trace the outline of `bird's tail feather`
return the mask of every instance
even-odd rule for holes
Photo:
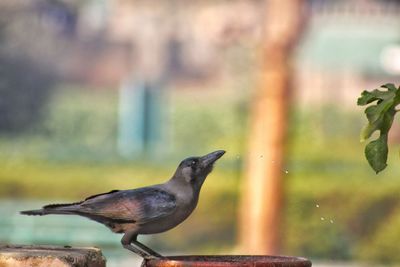
[[[45,215],[44,209],[40,209],[38,210],[34,210],[20,211],[20,214],[34,216],[40,216]]]
[[[75,207],[81,203],[79,201],[78,203],[60,204],[52,204],[44,206],[42,209],[34,210],[21,211],[20,214],[34,216],[41,216],[51,214],[73,214],[77,207]]]

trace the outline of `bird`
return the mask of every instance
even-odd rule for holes
[[[164,183],[150,186],[127,190],[113,190],[109,192],[93,195],[79,202],[63,204],[51,204],[44,206],[40,209],[21,211],[22,215],[36,215],[41,216],[54,214],[82,216],[102,224],[109,228],[112,232],[123,234],[121,241],[122,246],[145,259],[159,259],[164,257],[137,240],[138,235],[154,234],[164,232],[173,228],[183,222],[193,211],[197,205],[201,188],[206,178],[212,171],[215,162],[225,154],[225,150],[218,150],[202,156],[189,157],[181,161],[175,172],[169,180]]]

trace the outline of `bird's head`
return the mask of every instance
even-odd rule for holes
[[[203,183],[208,174],[212,171],[214,163],[221,157],[225,154],[225,150],[218,150],[200,157],[190,157],[183,160],[179,165],[175,173],[174,177],[181,179],[185,182],[200,187]]]

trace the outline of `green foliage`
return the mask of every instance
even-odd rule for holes
[[[292,137],[290,148],[289,175],[287,182],[286,204],[284,234],[284,242],[285,254],[294,255],[303,255],[315,259],[327,259],[342,261],[355,261],[359,260],[380,263],[399,263],[397,256],[391,257],[387,251],[394,251],[397,247],[395,240],[400,237],[397,230],[400,226],[399,221],[391,218],[396,217],[400,206],[400,187],[398,180],[400,173],[400,166],[394,166],[391,172],[382,173],[382,179],[377,181],[375,175],[363,167],[363,159],[360,155],[362,144],[354,145],[350,138],[334,137],[322,139],[317,132],[312,131],[305,135]],[[343,118],[334,120],[339,129],[347,123]],[[383,235],[392,237],[385,241]],[[315,142],[308,142],[311,138]],[[395,153],[391,152],[390,157]]]
[[[400,210],[397,205],[397,209],[392,212],[391,216],[387,216],[384,223],[382,225],[379,230],[374,232],[371,237],[367,239],[365,243],[360,247],[358,252],[364,260],[369,261],[378,261],[387,265],[393,264],[395,262],[400,262],[400,255],[398,252],[398,247],[394,244],[398,244],[400,235]]]
[[[390,263],[399,262],[398,256],[388,253],[396,251],[399,236],[400,222],[397,215],[400,208],[400,201],[397,197],[400,193],[400,187],[397,182],[393,180],[377,186],[373,180],[368,180],[366,184],[362,184],[361,178],[351,178],[347,187],[341,186],[339,182],[328,182],[328,178],[334,178],[326,174],[324,183],[316,176],[310,177],[307,183],[309,187],[299,186],[300,180],[296,177],[294,183],[290,188],[286,215],[285,239],[285,249],[292,255],[306,255],[312,258],[326,258],[328,254],[330,259],[341,260],[357,259],[372,262]],[[325,188],[321,191],[315,190],[320,186]]]
[[[370,92],[368,91],[363,91],[361,95],[358,99],[357,104],[361,106],[370,105],[365,109],[365,113],[368,120],[368,123],[361,132],[361,141],[364,141],[370,138],[375,131],[380,131],[379,137],[366,145],[365,150],[365,155],[370,165],[376,173],[378,173],[386,168],[387,164],[388,145],[387,144],[388,134],[393,122],[396,111],[397,113],[396,106],[400,104],[400,87],[396,88],[394,84],[388,84],[380,86],[383,89],[376,89]],[[377,102],[375,104],[369,105],[374,102]]]

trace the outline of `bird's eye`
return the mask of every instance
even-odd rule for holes
[[[196,166],[196,161],[191,161],[190,166],[192,167]]]

